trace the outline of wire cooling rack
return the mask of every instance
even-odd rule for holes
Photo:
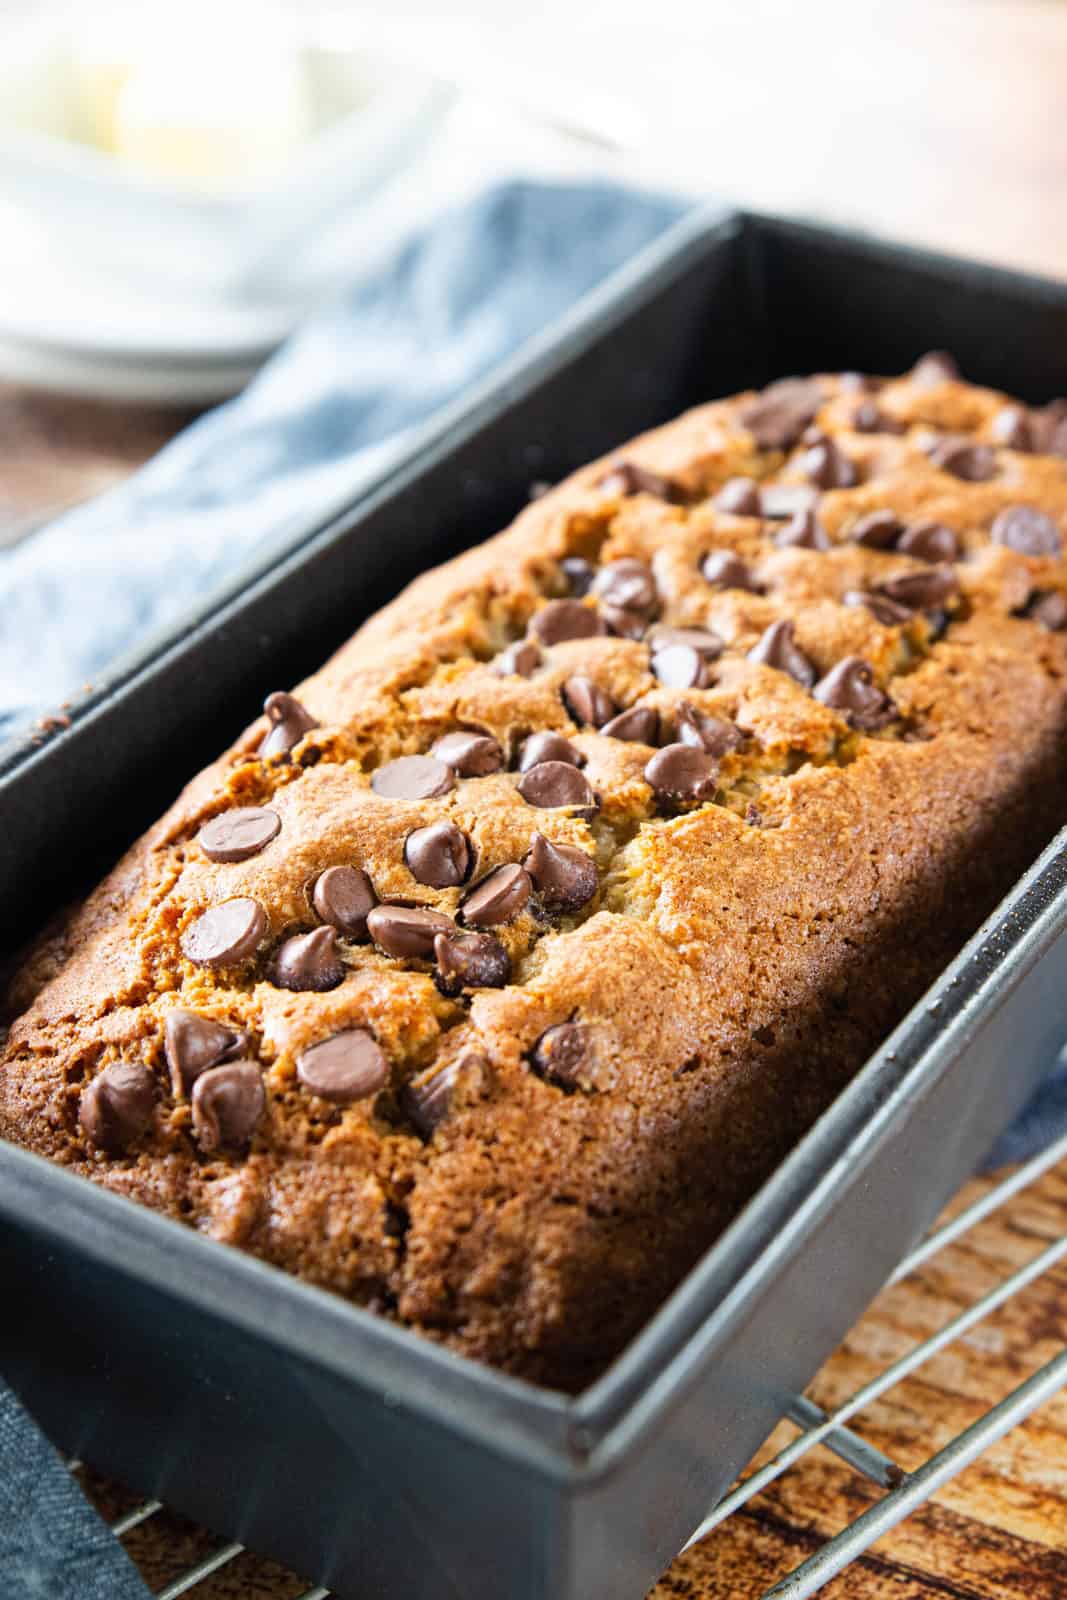
[[[884,1492],[878,1500],[801,1564],[764,1593],[762,1600],[802,1600],[813,1594],[1037,1408],[1067,1386],[1067,1349],[1061,1352],[915,1470],[907,1472],[846,1425],[856,1415],[1067,1257],[1067,1232],[858,1389],[830,1414],[805,1397],[795,1399],[787,1419],[799,1429],[797,1436],[771,1460],[746,1477],[713,1508],[684,1547],[687,1551],[816,1447],[828,1449]],[[908,1276],[1067,1157],[1067,1135],[1008,1176],[927,1237],[898,1267],[889,1283]],[[157,1590],[156,1600],[174,1600],[193,1594],[205,1581],[242,1555],[246,1547],[234,1541],[218,1548]],[[164,1510],[162,1502],[150,1498],[111,1523],[119,1539]],[[304,1590],[295,1600],[335,1600],[328,1588],[316,1586]],[[81,1462],[71,1461],[71,1470],[80,1471]]]

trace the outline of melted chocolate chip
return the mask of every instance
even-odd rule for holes
[[[701,747],[680,742],[663,747],[650,759],[644,770],[644,777],[659,798],[679,802],[707,801],[713,799],[717,786],[718,762]]]
[[[951,562],[959,558],[960,552],[959,539],[952,529],[933,520],[911,523],[898,538],[896,547],[899,552],[930,563]]]
[[[739,748],[744,742],[745,736],[737,726],[728,720],[701,711],[689,702],[680,702],[675,715],[678,742],[703,750],[711,756],[719,757]]]
[[[431,750],[432,755],[452,769],[458,776],[466,778],[484,776],[497,772],[504,766],[504,754],[499,742],[491,736],[468,731],[458,731],[444,736],[436,741]]]
[[[820,497],[817,489],[808,484],[796,483],[774,483],[764,486],[761,496],[764,516],[771,520],[789,519],[801,513],[815,510]]]
[[[992,524],[991,535],[993,541],[1025,556],[1034,557],[1057,555],[1061,553],[1063,545],[1061,531],[1054,520],[1036,507],[1021,504],[1008,507],[998,513]]]
[[[211,861],[226,863],[242,861],[258,853],[277,836],[281,829],[281,819],[275,811],[262,807],[238,807],[217,816],[209,821],[201,828],[197,837],[199,845]]]
[[[474,853],[469,837],[453,822],[443,820],[415,830],[406,838],[404,849],[404,858],[409,870],[420,884],[440,889],[458,886],[466,880],[472,868]]]
[[[879,510],[861,517],[852,527],[850,535],[853,542],[864,547],[884,550],[894,548],[902,530],[902,525],[896,514],[888,510]]]
[[[600,727],[614,716],[618,709],[612,698],[587,676],[577,675],[568,679],[563,685],[562,700],[575,723]]]
[[[389,1078],[389,1063],[374,1037],[366,1029],[354,1028],[340,1032],[306,1049],[297,1056],[296,1065],[298,1079],[310,1092],[331,1103],[345,1105],[370,1097],[384,1087]]]
[[[634,706],[616,716],[602,726],[600,731],[604,736],[625,741],[654,745],[658,741],[659,715],[655,708],[650,707]]]
[[[592,584],[592,593],[605,604],[626,611],[648,615],[656,609],[658,597],[654,576],[647,564],[635,558],[625,557],[611,562],[602,567]]]
[[[901,626],[910,621],[914,614],[913,609],[874,591],[853,590],[845,593],[842,598],[842,603],[848,606],[864,606],[876,620],[885,626]]]
[[[522,773],[543,762],[552,761],[561,762],[578,767],[583,766],[585,759],[572,743],[562,735],[551,731],[544,731],[533,734],[524,741],[520,753],[519,768]]]
[[[927,610],[938,607],[958,592],[959,586],[958,578],[952,566],[936,565],[922,571],[904,573],[886,580],[878,585],[878,593],[904,606],[920,610]]]
[[[740,412],[739,419],[761,450],[788,450],[795,444],[817,413],[823,399],[821,387],[814,379],[786,378],[771,384],[754,400],[745,405]]]
[[[856,408],[852,417],[852,426],[855,431],[866,433],[888,433],[897,435],[906,432],[906,425],[884,414],[875,401],[868,399],[861,402]]]
[[[454,788],[455,777],[451,768],[443,761],[431,755],[414,755],[397,758],[377,769],[371,776],[371,786],[375,793],[384,798],[399,800],[416,800],[441,796]]]
[[[519,792],[528,804],[544,809],[568,806],[596,809],[598,803],[596,795],[584,777],[574,766],[558,761],[550,760],[538,763],[525,773],[518,786]]]
[[[655,651],[651,658],[651,669],[654,676],[668,687],[685,689],[706,687],[710,676],[708,666],[702,654],[688,644],[674,644]]]
[[[598,485],[605,492],[625,497],[641,493],[647,494],[668,502],[680,502],[684,497],[680,487],[669,479],[629,461],[623,461],[614,464]]]
[[[523,639],[506,648],[495,660],[492,667],[493,672],[499,676],[515,676],[529,678],[542,663],[542,653],[533,640]]]
[[[164,1051],[175,1096],[188,1093],[193,1083],[202,1072],[244,1051],[248,1044],[247,1035],[179,1006],[171,1009],[167,1014],[164,1025]]]
[[[439,991],[447,997],[454,998],[467,988],[499,988],[506,985],[510,977],[510,960],[503,944],[489,933],[439,933],[434,942],[435,971],[434,982]]]
[[[429,959],[433,952],[433,942],[438,933],[454,932],[454,923],[448,916],[428,908],[401,906],[384,902],[373,909],[367,919],[368,930],[375,944],[387,954],[397,958]]]
[[[550,1081],[565,1087],[573,1087],[583,1071],[592,1064],[594,1053],[592,1031],[586,1025],[570,1022],[550,1026],[536,1041],[530,1060],[535,1072]]]
[[[315,881],[311,896],[313,908],[323,922],[333,927],[350,939],[362,942],[367,939],[366,918],[379,901],[369,877],[363,870],[349,866],[337,866],[326,869]]]
[[[498,926],[510,922],[524,910],[532,892],[531,880],[524,868],[516,863],[508,863],[495,868],[473,888],[461,903],[459,914],[465,926],[479,928]]]
[[[210,1154],[224,1147],[242,1147],[249,1141],[265,1108],[266,1100],[260,1069],[254,1062],[236,1061],[210,1069],[199,1076],[192,1089],[192,1116],[194,1132],[201,1150]]]
[[[1003,446],[1020,452],[1029,453],[1035,448],[1034,430],[1029,416],[1025,409],[1017,406],[1008,406],[1000,410],[993,419],[991,429],[994,439]]]
[[[959,368],[954,358],[946,351],[936,350],[924,354],[916,363],[910,375],[912,383],[921,388],[936,387],[944,383],[958,380],[960,375]]]
[[[560,643],[604,634],[607,630],[603,620],[595,610],[578,600],[570,599],[549,601],[531,620],[530,629],[545,646],[553,646]]]
[[[831,548],[831,542],[824,528],[813,511],[805,511],[794,516],[776,536],[775,543],[780,548],[792,547],[818,551],[825,551]]]
[[[564,557],[559,564],[567,579],[569,588],[572,596],[580,598],[587,594],[592,584],[595,574],[595,567],[583,557]]]
[[[948,438],[940,439],[929,451],[929,458],[935,466],[964,481],[971,482],[984,482],[992,478],[997,472],[997,455],[990,446],[973,442],[965,438]]]
[[[216,967],[236,965],[252,956],[267,934],[269,925],[266,913],[256,900],[244,896],[225,901],[211,907],[186,928],[181,937],[181,948],[186,958],[195,964]]]
[[[762,514],[761,493],[758,483],[753,478],[735,477],[730,479],[722,486],[713,499],[712,504],[716,510],[733,515],[758,517]]]
[[[872,731],[883,726],[896,715],[896,709],[891,699],[875,684],[872,666],[860,656],[852,655],[837,663],[813,688],[813,696],[825,705],[842,713],[853,727],[863,731]]]
[[[276,987],[299,992],[324,992],[339,986],[345,975],[345,967],[337,952],[337,931],[328,925],[286,939],[276,952],[272,966],[271,979]]]
[[[554,844],[538,831],[522,863],[533,882],[546,909],[555,914],[569,914],[581,908],[595,895],[598,885],[597,866],[590,856],[576,847]]]
[[[151,1122],[155,1099],[155,1083],[151,1071],[144,1063],[116,1061],[105,1067],[84,1090],[79,1100],[79,1123],[90,1144],[109,1154],[119,1154],[145,1131]]]
[[[412,1079],[400,1093],[401,1103],[408,1117],[422,1135],[428,1138],[447,1115],[457,1086],[472,1081],[484,1084],[492,1076],[488,1060],[478,1052],[468,1051],[456,1059],[443,1063],[435,1063]]]
[[[709,584],[726,589],[737,589],[758,593],[759,586],[747,565],[732,552],[725,550],[714,550],[704,557],[701,567],[701,574]]]
[[[828,437],[823,437],[806,451],[799,462],[800,468],[811,483],[824,490],[845,489],[855,486],[858,481],[858,473],[856,467],[843,453],[834,440]]]
[[[318,725],[303,705],[290,694],[276,691],[267,697],[263,709],[271,724],[259,746],[258,753],[263,758],[273,757],[285,754],[298,744],[305,734]]]
[[[1058,591],[1039,592],[1029,600],[1023,614],[1029,619],[1037,622],[1049,631],[1062,631],[1067,625],[1067,599]]]
[[[748,660],[775,668],[788,674],[804,687],[810,689],[816,681],[816,672],[814,666],[795,643],[795,623],[790,619],[782,619],[770,625],[748,653]]]

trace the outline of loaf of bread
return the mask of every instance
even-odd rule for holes
[[[570,1391],[603,1369],[916,998],[1063,818],[1067,707],[1067,404],[1033,410],[961,381],[948,357],[932,355],[897,381],[843,375],[791,380],[699,408],[582,471],[532,503],[508,531],[412,584],[306,683],[268,698],[265,717],[193,783],[81,908],[36,945],[15,978],[0,1074],[0,1133],[116,1191],[476,1358]]]

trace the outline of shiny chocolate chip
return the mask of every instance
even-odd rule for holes
[[[498,926],[514,920],[525,908],[532,892],[531,880],[524,868],[516,863],[508,863],[495,868],[471,890],[461,903],[459,915],[466,927],[480,928]]]
[[[635,558],[623,557],[608,563],[601,568],[593,583],[591,592],[605,604],[626,611],[649,614],[657,607],[658,597],[654,576],[647,564]]]
[[[902,523],[894,512],[887,510],[880,510],[865,515],[857,520],[850,530],[850,536],[853,542],[864,547],[884,550],[894,547],[902,531]]]
[[[567,580],[571,595],[580,598],[587,594],[592,584],[595,574],[595,568],[586,558],[576,556],[563,558],[559,564]]]
[[[197,1079],[192,1090],[192,1116],[194,1132],[201,1150],[209,1155],[225,1147],[238,1148],[248,1143],[265,1108],[266,1100],[260,1068],[250,1061],[236,1061],[204,1071]]]
[[[842,598],[842,604],[849,606],[864,606],[876,620],[885,626],[902,626],[912,619],[914,612],[911,608],[874,591],[854,590],[845,593]]]
[[[398,958],[429,959],[433,953],[433,942],[437,934],[452,932],[455,926],[451,918],[430,908],[405,906],[383,903],[373,909],[367,919],[368,930],[375,944],[388,955]]]
[[[458,1084],[472,1080],[484,1082],[489,1078],[491,1069],[486,1058],[478,1052],[468,1050],[460,1057],[444,1063],[435,1063],[413,1078],[401,1092],[400,1098],[403,1109],[415,1127],[425,1138],[429,1138],[435,1129],[447,1116]]]
[[[519,792],[529,805],[546,809],[567,806],[571,807],[594,808],[599,804],[596,795],[582,774],[572,765],[558,761],[550,760],[541,762],[531,768],[523,775],[518,786]]]
[[[367,872],[351,866],[336,866],[326,869],[315,881],[311,896],[313,908],[323,922],[333,927],[350,939],[362,942],[367,938],[366,920],[369,913],[379,901]]]
[[[309,1047],[297,1056],[296,1066],[298,1079],[310,1092],[331,1103],[345,1105],[370,1097],[384,1087],[389,1078],[389,1064],[381,1048],[370,1032],[359,1027],[345,1030]]]
[[[504,754],[499,742],[491,736],[474,732],[458,731],[444,736],[436,741],[431,750],[431,754],[452,769],[458,776],[466,778],[484,776],[497,772],[504,766]]]
[[[523,639],[506,648],[493,662],[492,671],[499,676],[517,676],[529,679],[541,664],[543,659],[540,649],[532,640]]]
[[[959,558],[960,552],[960,542],[954,531],[946,526],[930,519],[909,524],[897,541],[896,547],[899,552],[930,563],[951,562]]]
[[[552,843],[542,833],[536,832],[523,863],[546,909],[555,914],[569,914],[581,908],[595,895],[598,885],[598,876],[595,862],[587,853],[575,847]]]
[[[710,628],[657,625],[650,634],[650,645],[654,652],[678,646],[692,649],[706,661],[713,661],[720,656],[724,648],[724,643],[721,637]]]
[[[893,601],[913,609],[926,610],[937,608],[959,591],[959,580],[953,568],[947,565],[936,565],[921,571],[904,573],[888,579],[878,585],[878,592]]]
[[[258,753],[261,757],[273,757],[285,754],[301,741],[306,733],[318,725],[303,705],[290,694],[283,692],[275,692],[268,696],[264,704],[264,711],[271,725],[259,746]]]
[[[674,644],[654,651],[651,660],[651,669],[654,676],[668,687],[685,689],[706,687],[710,679],[709,668],[702,654],[688,644]]]
[[[810,689],[816,681],[816,672],[814,666],[795,643],[795,623],[790,619],[782,619],[770,625],[748,653],[748,660],[775,668],[788,674],[804,687]]]
[[[177,1006],[168,1011],[164,1025],[164,1052],[175,1095],[187,1094],[196,1078],[204,1071],[244,1052],[248,1046],[248,1035],[202,1016],[184,1007]]]
[[[585,759],[572,743],[562,735],[551,731],[542,731],[529,736],[522,744],[519,761],[519,771],[524,772],[543,762],[552,761],[561,762],[578,767],[583,766]]]
[[[916,386],[923,388],[935,387],[944,383],[958,380],[960,376],[958,364],[950,353],[940,350],[935,350],[925,354],[917,361],[910,374],[911,380]]]
[[[464,990],[474,988],[499,988],[506,985],[510,977],[510,960],[503,944],[489,933],[439,933],[434,941],[435,985],[446,997],[454,998]]]
[[[1025,556],[1035,557],[1061,554],[1063,543],[1060,529],[1054,520],[1036,507],[1021,504],[1008,507],[998,513],[992,524],[991,535],[993,541]]]
[[[831,548],[831,542],[822,524],[814,512],[809,510],[797,514],[776,534],[775,543],[780,548],[799,548],[817,551],[825,551]]]
[[[680,502],[684,496],[679,486],[666,477],[628,461],[622,461],[614,464],[600,481],[598,486],[606,492],[626,497],[640,493],[644,493],[668,502]]]
[[[834,440],[829,437],[823,437],[806,450],[799,462],[800,469],[812,484],[823,490],[846,489],[856,485],[859,475],[854,463],[844,454]]]
[[[739,419],[761,450],[788,450],[795,444],[817,413],[823,398],[821,386],[814,379],[786,378],[771,384],[756,398],[741,409]]]
[[[324,992],[337,987],[343,980],[346,970],[337,950],[337,931],[331,926],[323,926],[285,940],[276,952],[271,968],[271,980],[277,987],[299,992]]]
[[[735,477],[728,480],[715,495],[712,504],[717,511],[739,516],[759,517],[762,513],[761,493],[759,485],[754,479],[745,477]]]
[[[562,599],[549,602],[531,618],[530,629],[545,646],[552,646],[565,642],[605,634],[606,626],[596,610],[575,599]]]
[[[243,861],[258,853],[277,836],[281,829],[281,819],[275,811],[268,807],[237,807],[212,818],[201,828],[197,837],[199,845],[211,861],[226,863]]]
[[[1023,407],[1009,406],[1001,409],[992,420],[991,431],[995,440],[1004,447],[1028,454],[1035,448],[1034,430],[1028,413]]]
[[[155,1082],[150,1070],[144,1063],[116,1061],[105,1067],[84,1090],[79,1100],[79,1121],[83,1132],[91,1144],[108,1154],[119,1154],[145,1131],[151,1122],[155,1099]]]
[[[659,798],[679,802],[707,801],[713,798],[717,787],[718,761],[702,748],[679,742],[667,746],[657,752],[645,766],[644,777]]]
[[[384,798],[399,800],[416,800],[441,796],[454,788],[455,778],[452,768],[437,757],[429,755],[413,755],[398,758],[377,769],[371,776],[371,786],[375,793]]]
[[[632,611],[601,601],[600,608],[601,616],[607,628],[612,635],[634,641],[644,638],[648,622],[647,613]]]
[[[1049,631],[1062,631],[1067,625],[1067,599],[1059,591],[1047,591],[1038,593],[1030,599],[1023,614],[1029,619],[1037,622]]]
[[[268,919],[261,905],[254,899],[239,896],[211,907],[186,928],[181,937],[181,948],[186,958],[198,965],[217,967],[236,965],[252,956],[268,932]]]
[[[736,589],[759,593],[759,586],[748,566],[733,552],[725,550],[714,550],[704,557],[701,567],[702,576],[709,584],[726,589]]]
[[[964,481],[977,483],[987,481],[995,475],[997,470],[997,459],[995,451],[988,445],[973,442],[965,438],[946,437],[940,440],[929,450],[929,458],[936,467]]]
[[[404,849],[404,858],[409,870],[420,884],[440,889],[458,886],[468,878],[473,864],[474,853],[469,836],[453,822],[443,820],[415,830],[406,838]]]
[[[565,681],[562,690],[562,699],[573,720],[580,724],[600,727],[614,716],[618,709],[611,697],[590,678],[583,675],[575,675]]]
[[[657,743],[659,724],[659,713],[652,707],[634,706],[616,716],[602,726],[600,731],[604,736],[625,741],[653,745]]]
[[[851,419],[853,429],[858,432],[867,433],[878,433],[901,434],[906,431],[906,425],[893,418],[889,417],[882,411],[874,400],[865,399],[857,406]]]
[[[825,705],[842,713],[853,727],[863,731],[872,731],[883,726],[897,714],[891,698],[876,685],[871,665],[861,657],[852,655],[837,663],[813,688],[813,696]]]
[[[763,516],[771,520],[786,520],[803,512],[814,510],[819,500],[818,490],[810,484],[798,483],[772,483],[766,485],[761,492]]]
[[[564,1087],[573,1087],[579,1079],[583,1071],[592,1064],[594,1052],[592,1030],[586,1026],[571,1021],[549,1027],[536,1041],[531,1058],[531,1065],[537,1074],[552,1082]]]
[[[703,712],[690,703],[682,701],[675,712],[677,738],[679,742],[700,749],[713,756],[720,757],[738,748],[744,743],[745,737],[741,730],[731,721]]]

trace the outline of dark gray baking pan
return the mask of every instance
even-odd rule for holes
[[[1067,858],[1053,846],[600,1382],[575,1400],[499,1376],[8,1146],[0,1150],[0,1366],[60,1445],[355,1600],[638,1600],[1033,1088],[1061,1039],[1060,998],[1067,988]],[[12,941],[95,872],[152,818],[184,776],[241,727],[268,690],[293,683],[415,571],[496,530],[521,506],[531,478],[552,478],[694,402],[789,372],[844,367],[901,371],[927,346],[953,348],[967,373],[1038,401],[1066,388],[1067,289],[822,229],[721,213],[685,222],[449,418],[411,461],[328,526],[315,529],[211,599],[181,633],[157,642],[76,708],[71,727],[40,749],[14,748],[0,771],[0,832],[6,924]]]

